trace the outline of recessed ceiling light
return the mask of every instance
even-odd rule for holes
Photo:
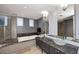
[[[23,7],[26,8],[28,7]]]

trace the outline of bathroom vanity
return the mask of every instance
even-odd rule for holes
[[[36,45],[40,47],[38,48],[41,48],[42,52],[44,51],[45,52],[48,54],[77,54],[78,48],[78,47],[68,44],[64,45],[61,46],[56,44],[53,40],[45,37],[39,38],[41,37],[36,37]]]

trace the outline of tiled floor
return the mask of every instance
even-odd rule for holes
[[[41,51],[41,49],[37,47],[30,47],[30,48],[22,53],[23,54],[43,54]]]
[[[35,40],[31,40],[29,41],[18,43],[8,46],[1,48],[0,49],[0,53],[3,54],[44,54],[46,53],[42,53],[41,49],[38,47],[36,47],[36,41]]]

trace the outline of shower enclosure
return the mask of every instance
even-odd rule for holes
[[[5,17],[4,16],[0,16],[0,43],[3,43],[5,40]]]
[[[0,45],[2,46],[4,43],[6,46],[6,40],[9,39],[10,39],[10,24],[9,26],[10,22],[11,21],[7,21],[10,19],[6,16],[0,16]]]

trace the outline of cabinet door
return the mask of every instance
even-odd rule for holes
[[[55,48],[50,46],[50,54],[63,54],[65,53]]]
[[[61,51],[57,49],[56,49],[56,54],[63,54],[65,53]]]
[[[38,39],[37,41],[36,39],[36,44],[45,52],[49,54],[50,52],[50,46],[46,43]]]
[[[36,39],[36,45],[39,45],[40,44],[40,40],[38,39]]]
[[[50,54],[56,54],[57,53],[55,48],[50,46]]]
[[[36,45],[38,45],[38,47],[41,43],[39,39],[41,38],[37,37],[36,38]]]
[[[47,43],[43,42],[42,47],[42,48],[45,52],[49,54],[50,52],[50,47]]]

